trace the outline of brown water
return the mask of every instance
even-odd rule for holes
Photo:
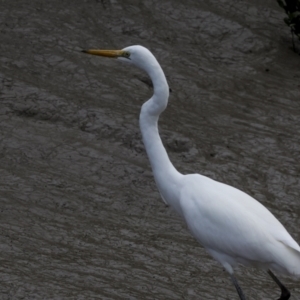
[[[169,106],[160,121],[160,131],[174,165],[183,173],[198,172],[241,189],[258,199],[276,215],[296,240],[300,242],[299,164],[300,144],[300,56],[292,52],[289,31],[283,22],[284,13],[274,0],[260,1],[178,1],[93,0],[77,1],[1,0],[0,5],[0,118],[1,152],[0,249],[1,299],[238,299],[226,273],[205,252],[190,235],[177,215],[164,205],[157,192],[138,128],[139,107],[152,94],[144,73],[115,61],[80,54],[82,48],[121,48],[134,44],[141,44],[152,50],[164,69],[172,89]],[[269,277],[260,271],[242,268],[235,272],[248,299],[278,299],[279,291]],[[295,300],[300,297],[299,281],[283,278]]]

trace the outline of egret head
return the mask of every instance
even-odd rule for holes
[[[150,51],[146,48],[142,46],[136,45],[134,46],[130,46],[125,48],[121,50],[100,50],[96,49],[84,50],[82,52],[90,54],[95,55],[113,58],[132,64],[142,69],[146,69],[146,66],[151,63],[152,60],[156,61],[156,60]]]

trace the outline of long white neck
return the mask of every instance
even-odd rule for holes
[[[139,120],[144,144],[151,164],[156,183],[161,194],[165,201],[174,208],[179,214],[180,212],[178,196],[179,181],[182,176],[175,168],[171,162],[159,135],[158,124],[159,115],[164,111],[167,106],[169,94],[169,88],[164,74],[160,66],[154,57],[149,64],[144,68],[152,80],[154,89],[154,94],[142,107]]]

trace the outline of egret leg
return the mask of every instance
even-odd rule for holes
[[[239,285],[237,280],[233,274],[230,274],[231,280],[235,287],[238,294],[240,298],[240,300],[246,300],[246,298],[240,286]]]
[[[271,270],[268,270],[268,273],[278,286],[280,287],[281,291],[281,295],[279,299],[277,300],[287,300],[289,299],[291,294],[290,293],[289,291],[280,281],[274,274]]]

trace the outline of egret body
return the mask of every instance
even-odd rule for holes
[[[161,140],[158,129],[158,118],[167,106],[169,94],[169,87],[163,71],[153,54],[147,49],[141,46],[131,46],[120,50],[84,50],[85,53],[102,56],[113,57],[134,65],[147,72],[153,82],[154,92],[152,97],[142,105],[139,122],[144,143],[158,189],[164,202],[171,206],[185,221],[191,233],[213,258],[219,262],[230,275],[232,281],[235,286],[241,300],[247,299],[233,274],[234,267],[238,264],[248,265],[265,269],[282,290],[280,300],[289,299],[290,293],[272,272],[300,277],[300,247],[283,226],[266,207],[250,196],[238,189],[198,174],[183,175],[177,171],[171,162]]]

